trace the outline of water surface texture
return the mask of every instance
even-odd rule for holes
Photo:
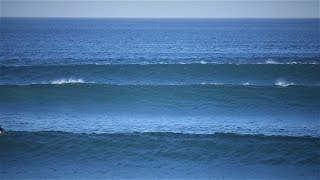
[[[0,179],[72,178],[139,178],[245,179],[320,179],[320,40],[318,19],[102,19],[30,18],[0,18],[1,41],[0,62],[0,123],[8,132],[0,138]]]

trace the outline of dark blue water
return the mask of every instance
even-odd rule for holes
[[[263,63],[267,62],[292,63],[319,63],[319,19],[313,19],[291,20],[287,19],[273,20],[249,19],[218,19],[214,20],[206,19],[109,19],[30,19],[26,18],[22,19],[2,18],[1,23],[2,42],[1,61],[3,65],[43,65],[48,64],[52,65],[71,64],[158,64],[163,63],[167,64],[194,63],[245,63]]]
[[[319,19],[91,19],[0,18],[1,41],[0,62],[0,124],[9,131],[0,138],[0,178],[8,179],[61,178],[230,178],[318,179],[320,170],[320,41]]]

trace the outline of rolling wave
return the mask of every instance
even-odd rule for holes
[[[67,159],[81,163],[80,162],[88,157],[92,160],[97,161],[108,161],[116,159],[120,157],[127,157],[127,163],[140,162],[144,160],[156,161],[160,159],[181,160],[185,160],[202,163],[218,163],[224,162],[242,164],[291,165],[299,165],[297,166],[312,165],[319,166],[320,162],[319,154],[320,142],[320,138],[306,137],[274,136],[254,135],[247,135],[228,133],[202,134],[188,134],[151,132],[145,133],[127,133],[105,134],[81,134],[62,132],[47,131],[39,132],[16,132],[10,131],[0,138],[0,144],[7,148],[0,148],[0,155],[3,161],[10,163],[16,159],[20,161],[35,161],[41,159],[53,159],[58,160]],[[13,155],[16,158],[12,159]]]
[[[272,59],[268,59],[264,61],[254,62],[234,62],[212,61],[208,61],[202,60],[198,61],[186,62],[181,61],[175,62],[166,62],[162,61],[152,62],[128,63],[130,62],[120,63],[122,62],[115,63],[103,62],[81,63],[83,62],[70,63],[48,64],[11,64],[1,63],[0,67],[36,67],[57,66],[88,66],[92,65],[103,66],[116,66],[131,65],[135,66],[141,65],[139,66],[158,65],[273,65],[319,65],[320,63],[320,62],[316,61],[297,61],[283,62]]]
[[[181,85],[204,84],[222,84],[245,85],[255,85],[260,86],[277,85],[281,86],[292,85],[297,85],[316,86],[320,85],[320,65],[302,64],[292,64],[288,65],[278,64],[244,64],[240,65],[228,64],[174,64],[140,65],[125,64],[127,65],[78,65],[34,66],[12,67],[4,66],[0,67],[0,85],[17,85],[42,84],[86,83],[108,84],[129,85],[137,84],[148,85]]]
[[[87,83],[64,83],[58,84],[12,85],[0,85],[0,108],[3,120],[9,129],[16,130],[58,130],[76,132],[129,132],[136,131],[140,132],[153,131],[196,133],[230,132],[245,133],[260,133],[278,135],[310,135],[319,137],[319,128],[320,86],[303,86],[283,84],[268,86],[209,84],[183,85],[145,85],[141,84],[131,85],[118,85]]]
[[[241,85],[145,85],[119,85],[69,83],[65,84],[45,84],[18,86],[16,85],[0,85],[0,107],[6,109],[11,104],[16,107],[30,105],[37,107],[41,104],[44,105],[57,104],[75,104],[87,106],[91,105],[97,109],[106,108],[124,107],[130,110],[144,107],[145,110],[168,109],[174,108],[183,110],[211,112],[214,108],[219,108],[226,109],[230,108],[242,110],[247,109],[270,109],[270,107],[278,108],[301,109],[306,109],[318,111],[320,95],[320,86],[289,86],[281,84],[281,86],[263,86]],[[146,103],[150,107],[145,107]]]
[[[302,86],[309,87],[316,86],[314,87],[320,86],[320,84],[297,84],[281,80],[274,81],[274,84],[270,84],[264,85],[254,84],[247,82],[236,84],[213,83],[203,82],[199,84],[183,84],[185,83],[177,84],[146,84],[142,83],[132,84],[125,83],[119,84],[109,84],[90,82],[84,81],[83,79],[64,78],[60,79],[59,79],[48,82],[35,83],[35,82],[29,84],[11,85],[12,86],[19,86],[40,85],[53,85],[74,84],[85,84],[89,86],[95,85],[100,85],[121,86],[213,86],[211,87],[218,86],[250,86],[255,87],[255,86],[259,87],[276,86],[284,87],[291,86]],[[5,85],[0,85],[1,86],[5,86],[9,85],[10,87],[10,84],[3,84]]]

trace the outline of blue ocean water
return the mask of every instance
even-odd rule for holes
[[[8,132],[0,138],[0,179],[67,178],[172,178],[283,179],[320,179],[320,46],[319,19],[116,19],[38,18],[0,18],[1,41],[0,62],[0,123]]]

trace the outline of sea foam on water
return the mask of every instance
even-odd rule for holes
[[[51,84],[61,84],[76,83],[84,83],[86,82],[82,79],[74,79],[71,78],[67,79],[60,79],[52,81]]]

